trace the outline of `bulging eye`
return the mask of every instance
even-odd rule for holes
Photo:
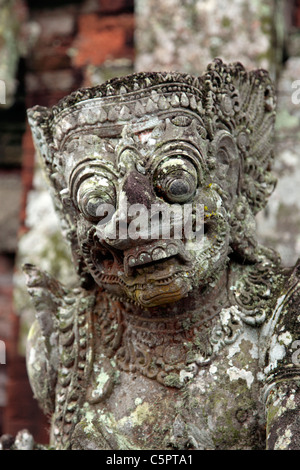
[[[107,216],[107,213],[112,212],[115,206],[116,198],[115,188],[112,182],[108,179],[101,176],[93,177],[87,179],[81,184],[77,194],[77,202],[80,210],[87,219],[93,222],[100,221],[103,217]]]
[[[173,203],[184,203],[191,199],[195,193],[198,183],[198,177],[196,168],[188,159],[181,155],[177,155],[162,162],[155,171],[154,180],[155,189],[158,196],[163,198],[167,201]]]
[[[99,215],[99,206],[103,204],[103,201],[101,195],[93,194],[87,194],[83,199],[80,205],[84,214],[88,217],[94,218],[96,219]]]

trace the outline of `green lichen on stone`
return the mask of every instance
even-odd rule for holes
[[[180,388],[184,385],[183,384],[180,380],[180,378],[178,374],[174,373],[170,373],[164,378],[164,382],[166,386],[171,387]]]
[[[61,101],[55,109],[55,116],[39,111],[31,111],[35,136],[42,148],[45,142],[41,140],[48,121],[47,139],[53,131],[70,164],[67,169],[51,145],[47,149],[47,162],[56,194],[65,196],[62,215],[67,225],[72,217],[69,234],[74,252],[96,283],[90,287],[95,303],[89,304],[84,288],[77,289],[78,297],[73,309],[74,317],[57,332],[62,364],[58,364],[57,383],[61,390],[55,411],[57,445],[61,446],[65,439],[74,442],[73,429],[65,431],[61,410],[76,408],[77,415],[66,415],[66,422],[79,423],[80,432],[85,435],[82,446],[95,445],[99,448],[130,449],[166,448],[181,449],[252,449],[264,447],[264,408],[261,403],[262,379],[272,354],[259,341],[260,330],[266,335],[264,344],[271,340],[268,322],[269,314],[276,313],[274,293],[281,268],[270,253],[257,247],[255,233],[255,214],[264,207],[273,188],[271,169],[273,155],[270,143],[275,115],[273,89],[267,73],[257,70],[249,75],[241,64],[227,66],[217,59],[208,69],[203,80],[183,74],[138,74],[89,90],[82,90]],[[115,181],[109,197],[115,200],[120,220],[123,216],[122,198],[147,202],[148,206],[159,199],[170,205],[175,201],[201,203],[203,194],[207,227],[204,247],[191,249],[193,242],[182,237],[180,243],[164,239],[143,243],[110,238],[108,228],[102,239],[97,231],[93,197],[101,188],[102,172],[107,175],[107,181]],[[86,134],[87,123],[101,129],[102,145],[111,156],[118,154],[118,166],[111,175],[112,161],[91,162],[90,148],[99,137]],[[79,393],[76,403],[64,401],[74,390]],[[190,182],[186,191],[170,190],[174,185],[181,187],[186,179]],[[290,343],[290,339],[281,328],[283,344]],[[290,394],[289,408],[293,410],[293,395]],[[100,160],[99,146],[93,157]],[[73,353],[73,364],[69,362],[68,352]],[[66,313],[59,303],[60,314]]]
[[[268,412],[267,417],[266,428],[267,436],[270,431],[270,430],[274,423],[277,417],[281,415],[283,412],[282,406],[281,406],[280,402],[277,402],[277,405],[272,399],[272,402],[268,404]],[[269,400],[271,401],[270,397]]]
[[[222,27],[227,28],[228,28],[232,25],[232,21],[231,20],[228,16],[224,16],[222,20]]]
[[[155,418],[150,411],[150,406],[147,402],[142,404],[138,404],[138,405],[135,410],[131,415],[132,420],[135,426],[141,426],[146,422],[150,424],[151,424]]]

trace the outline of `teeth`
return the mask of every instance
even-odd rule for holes
[[[130,256],[128,259],[128,265],[131,267],[137,265],[144,264],[152,261],[153,260],[150,254],[149,254],[145,252],[141,252],[138,257]]]
[[[170,244],[169,246],[168,244],[167,251],[167,255],[169,256],[173,256],[177,254],[178,252],[178,247],[174,244]]]
[[[167,254],[165,250],[161,248],[155,248],[152,252],[152,257],[153,261],[156,261],[164,258],[167,257]]]
[[[147,252],[142,252],[139,256],[138,261],[143,264],[147,263],[152,261],[152,259],[150,255],[151,254],[145,253]]]
[[[177,244],[173,243],[169,243],[165,248],[160,247],[162,246],[157,246],[152,249],[152,252],[147,252],[143,251],[139,253],[137,248],[135,254],[129,254],[125,260],[124,266],[126,271],[132,267],[141,266],[150,262],[155,261],[161,260],[179,254],[179,248]]]
[[[129,257],[128,261],[128,265],[131,267],[135,265],[136,263],[136,259],[132,256],[130,257]]]

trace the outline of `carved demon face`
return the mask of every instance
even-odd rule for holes
[[[126,125],[118,136],[101,135],[77,136],[66,143],[64,149],[64,160],[68,162],[64,176],[69,183],[69,191],[78,214],[77,229],[79,244],[86,263],[96,282],[110,292],[136,302],[144,307],[151,307],[177,301],[188,294],[192,289],[206,285],[224,267],[229,249],[230,226],[228,216],[236,192],[238,177],[237,149],[229,133],[222,130],[208,146],[206,132],[199,119],[182,112],[166,118],[153,117],[150,121],[143,119]]]
[[[253,221],[255,213],[264,205],[273,187],[270,171],[271,152],[270,137],[273,131],[274,111],[269,77],[262,70],[247,74],[241,65],[227,66],[217,60],[203,77],[197,78],[183,74],[138,74],[109,82],[93,89],[81,90],[72,94],[51,110],[37,107],[28,112],[35,139],[51,179],[58,208],[69,227],[69,237],[81,271],[90,273],[98,285],[111,293],[136,303],[145,308],[173,303],[212,282],[224,267],[232,250],[250,260],[254,252]]]

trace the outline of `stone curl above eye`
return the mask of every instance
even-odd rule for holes
[[[87,220],[94,222],[99,221],[104,215],[103,211],[99,212],[100,207],[105,204],[115,207],[116,201],[116,191],[113,182],[104,175],[94,175],[84,180],[80,185],[77,192],[77,206]]]
[[[156,169],[154,176],[154,188],[158,196],[171,203],[184,203],[189,201],[195,194],[198,184],[198,177],[197,170],[192,162],[188,160],[185,156],[178,154],[171,157],[167,158],[160,163]]]

